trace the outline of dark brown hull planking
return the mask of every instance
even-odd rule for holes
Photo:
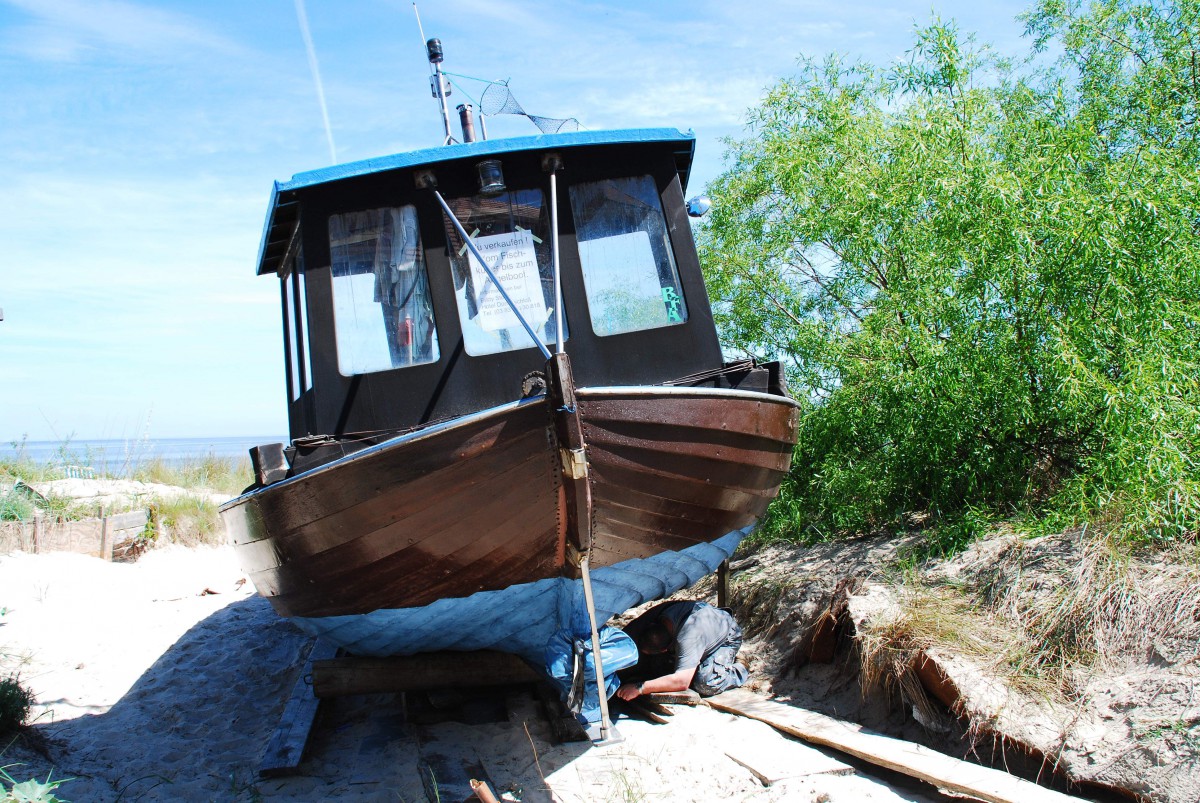
[[[222,510],[241,563],[280,615],[309,617],[367,613],[379,609],[408,608],[561,575],[575,576],[579,556],[589,550],[593,569],[711,541],[754,522],[767,508],[788,469],[796,437],[797,405],[785,397],[747,391],[646,386],[574,390],[587,468],[564,470],[557,402],[534,398],[397,438],[240,497]],[[579,518],[586,526],[567,526]]]

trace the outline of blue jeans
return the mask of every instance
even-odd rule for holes
[[[741,638],[724,643],[710,654],[704,657],[697,669],[691,685],[702,697],[712,696],[727,690],[742,686],[749,677],[749,672],[744,666],[736,662],[736,656],[741,644]]]

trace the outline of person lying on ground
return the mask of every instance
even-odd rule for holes
[[[691,688],[706,697],[743,685],[749,677],[749,670],[735,659],[742,642],[742,631],[728,610],[715,608],[703,602],[682,601],[663,603],[647,611],[626,626],[625,631],[633,638],[643,656],[660,656],[673,649],[675,654],[674,671],[639,683],[624,682],[616,692],[620,698],[627,701],[648,693],[680,692]]]

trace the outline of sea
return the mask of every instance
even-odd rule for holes
[[[287,436],[245,436],[241,437],[214,437],[76,440],[58,441],[20,441],[0,444],[0,460],[26,459],[38,464],[62,466],[68,476],[106,475],[116,477],[127,476],[145,463],[158,461],[170,466],[177,466],[209,457],[235,461],[248,456],[249,448],[262,444],[288,441]]]

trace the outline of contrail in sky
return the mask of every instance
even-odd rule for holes
[[[337,157],[325,99],[324,91],[315,50],[310,31],[305,7],[304,0],[295,0],[295,7],[317,93],[331,158],[331,164],[337,164]]]

